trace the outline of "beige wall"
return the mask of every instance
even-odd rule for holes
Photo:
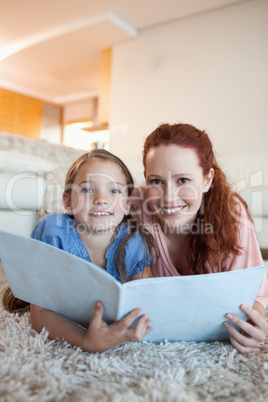
[[[95,117],[96,109],[96,98],[91,98],[93,99],[88,99],[71,103],[69,103],[64,106],[63,121],[65,123],[71,122],[75,122],[87,120],[93,120],[97,117]]]
[[[267,111],[268,97],[268,0],[255,0],[157,27],[141,32],[138,38],[113,47],[110,123],[112,131],[111,150],[127,161],[134,174],[139,174],[142,170],[140,163],[141,150],[144,139],[156,126],[163,122],[185,122],[193,124],[209,133],[216,149],[220,154],[230,150],[239,151],[259,151],[268,150],[268,115]]]

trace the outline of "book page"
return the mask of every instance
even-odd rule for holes
[[[143,339],[158,342],[166,339],[170,341],[203,341],[228,340],[228,334],[223,324],[226,319],[225,315],[229,312],[245,318],[239,307],[243,302],[252,306],[265,271],[265,267],[251,268],[221,273],[187,276],[142,279],[126,283],[122,285],[103,269],[88,262],[56,248],[36,240],[0,231],[0,256],[7,279],[15,296],[21,299],[59,313],[82,325],[87,327],[93,314],[96,301],[101,301],[104,305],[104,319],[108,324],[120,319],[136,307],[142,307],[142,313],[149,314],[154,330]]]
[[[158,342],[167,339],[171,341],[203,341],[228,340],[228,333],[222,323],[227,320],[225,315],[230,312],[244,319],[247,317],[238,307],[243,303],[252,306],[265,271],[265,267],[258,267],[226,272],[200,275],[169,277],[137,280],[123,285],[123,292],[121,293],[118,319],[122,317],[135,307],[142,307],[142,313],[147,313],[152,320],[151,325],[154,329],[143,339]]]
[[[118,301],[121,284],[103,269],[82,259],[37,240],[20,236],[6,232],[0,230],[0,256],[7,279],[13,293],[17,298],[56,312],[65,316],[83,326],[87,327],[94,311],[96,301],[101,301],[104,305],[104,320],[109,323],[115,321],[117,316]]]

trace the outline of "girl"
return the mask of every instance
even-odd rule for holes
[[[95,150],[82,156],[75,161],[67,173],[63,198],[66,214],[51,214],[44,217],[33,230],[32,237],[36,239],[52,245],[93,263],[105,269],[120,282],[146,277],[150,275],[149,267],[151,259],[146,242],[151,245],[151,235],[141,228],[133,212],[132,202],[130,197],[134,186],[132,176],[123,162],[112,154],[104,150]],[[88,330],[77,325],[65,317],[35,305],[30,306],[31,319],[33,328],[40,332],[44,326],[49,332],[50,338],[64,339],[71,344],[90,352],[100,352],[131,341],[139,341],[153,329],[147,324],[151,321],[147,315],[140,316],[135,328],[128,329],[141,311],[138,307],[120,321],[108,325],[102,320],[103,312],[103,304],[97,302]],[[4,298],[4,305],[10,311],[17,311],[23,309],[22,302],[15,299],[9,291]]]
[[[158,260],[157,275],[162,276],[202,274],[264,265],[246,204],[239,195],[231,191],[224,174],[219,167],[214,156],[211,143],[206,133],[186,124],[163,124],[147,137],[145,141],[143,155],[144,172],[146,181],[146,191],[136,191],[136,199],[139,206],[141,219],[144,225],[152,234],[159,248],[161,258]],[[229,333],[231,343],[240,351],[245,353],[254,351],[268,334],[268,324],[264,318],[264,309],[267,303],[268,297],[267,278],[265,274],[253,308],[242,304],[241,309],[248,315],[248,322],[244,321],[230,313],[226,315],[228,319],[224,324]],[[228,321],[239,326],[243,332],[238,332]]]

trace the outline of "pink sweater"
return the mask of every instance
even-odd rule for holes
[[[160,257],[157,268],[159,276],[178,276],[180,275],[171,260],[164,236],[160,225],[156,216],[149,213],[148,210],[148,205],[145,200],[144,189],[135,189],[133,199],[133,203],[138,209],[140,219],[143,225],[153,236],[160,252]],[[233,255],[229,257],[225,264],[231,270],[236,270],[259,266],[263,265],[263,261],[253,226],[247,214],[243,205],[241,203],[239,225],[239,244],[243,249],[241,255]],[[261,304],[265,308],[268,302],[268,286],[267,275],[265,274],[262,281],[257,295],[255,300]],[[222,270],[221,264],[216,268],[217,272],[221,272]]]

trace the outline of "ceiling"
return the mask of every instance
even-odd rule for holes
[[[242,2],[247,0],[0,0],[0,87],[5,88],[33,96],[52,103],[62,104],[98,96],[100,84],[100,71],[101,51],[116,44],[139,36],[141,32],[151,27],[210,11],[219,8]]]

